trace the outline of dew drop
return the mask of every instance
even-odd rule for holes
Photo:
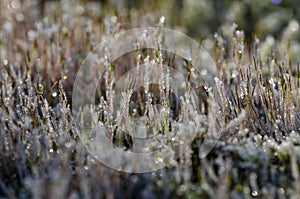
[[[17,13],[16,16],[16,20],[20,22],[23,22],[25,18],[24,14],[20,13]]]
[[[160,21],[161,24],[164,24],[165,22],[165,16],[162,16],[159,21]]]
[[[117,16],[112,16],[111,19],[112,22],[115,23],[116,23],[118,19]]]
[[[73,143],[71,142],[66,142],[65,145],[66,148],[71,148],[73,145]]]
[[[280,193],[284,194],[285,191],[284,188],[281,187],[279,190]]]
[[[17,9],[20,8],[21,4],[19,0],[13,0],[11,3],[11,5],[13,9]]]
[[[3,62],[3,63],[6,67],[8,64],[8,60],[5,59]]]
[[[2,100],[4,101],[4,105],[7,107],[8,106],[10,102],[10,98],[8,97],[6,97]]]
[[[207,75],[207,69],[206,71],[205,69],[201,71],[201,75]]]
[[[225,167],[221,166],[219,170],[220,174],[223,174],[221,173],[225,172]]]
[[[258,192],[257,191],[253,191],[252,194],[252,196],[257,196],[258,194]]]
[[[299,27],[299,23],[298,25],[297,21],[294,21],[290,22],[290,24],[291,30],[295,32],[298,31]]]
[[[42,29],[43,27],[43,23],[39,21],[40,22],[36,22],[35,25],[37,29]]]
[[[75,10],[75,13],[78,15],[82,15],[84,12],[84,8],[82,6],[78,6]]]
[[[161,157],[157,157],[157,159],[159,162],[163,162],[163,159]]]
[[[185,192],[187,190],[187,186],[183,185],[181,185],[179,189],[181,192]]]

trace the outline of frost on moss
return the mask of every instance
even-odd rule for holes
[[[138,43],[136,52],[130,53],[110,64],[106,58],[97,60],[107,68],[97,90],[96,105],[82,107],[81,111],[74,115],[71,110],[72,99],[72,88],[77,71],[87,52],[95,48],[98,43],[106,37],[135,26],[162,26],[170,24],[182,31],[188,31],[192,34],[205,34],[198,26],[192,27],[202,10],[204,23],[212,22],[213,2],[206,5],[204,1],[183,1],[184,9],[176,7],[186,18],[179,19],[181,24],[176,24],[170,12],[163,17],[154,10],[138,18],[145,5],[134,5],[126,13],[116,1],[101,5],[93,2],[86,3],[65,1],[46,4],[43,19],[40,13],[27,10],[37,10],[38,5],[30,1],[6,0],[0,2],[0,149],[0,196],[6,198],[246,198],[250,197],[269,198],[297,198],[300,193],[299,163],[300,159],[299,136],[300,119],[299,114],[299,37],[299,21],[290,17],[286,8],[281,11],[283,14],[272,12],[278,8],[269,5],[270,12],[264,14],[249,1],[242,3],[223,3],[233,11],[228,13],[220,12],[217,18],[227,19],[219,24],[221,31],[204,39],[202,43],[214,57],[217,66],[215,75],[203,70],[200,75],[211,76],[210,86],[202,83],[189,61],[158,50],[140,49]],[[167,167],[157,171],[141,174],[130,174],[116,171],[105,166],[95,156],[91,156],[78,137],[79,132],[87,126],[92,127],[100,124],[108,129],[107,135],[116,147],[126,150],[154,151],[168,143],[173,146],[167,157],[170,163]],[[160,76],[161,85],[149,84],[135,91],[122,92],[119,109],[114,110],[112,102],[114,84],[117,78],[129,68],[119,69],[122,64],[135,64],[140,65],[154,63],[158,65],[167,62],[180,71],[194,88],[200,100],[196,101],[187,93],[179,98],[175,97],[169,84],[170,73]],[[258,16],[257,31],[260,37],[256,37],[249,43],[248,33],[238,28],[246,25],[240,23],[241,9],[248,7]],[[219,141],[205,158],[200,158],[199,150],[204,140]],[[187,149],[181,146],[183,134],[195,133],[196,137]],[[147,136],[147,134],[155,135],[155,143],[140,144],[134,136]],[[157,4],[158,11],[174,3],[168,0]],[[115,161],[127,166],[124,160],[112,157]],[[160,42],[161,37],[156,41],[145,38],[145,42]],[[75,118],[86,122],[74,124]],[[145,73],[143,77],[147,80],[152,74]],[[215,30],[215,24],[205,30]],[[215,136],[218,131],[222,132],[219,139]],[[175,156],[185,150],[184,156]],[[240,26],[232,24],[233,18]],[[159,157],[156,161],[166,161]],[[200,9],[199,13],[195,12],[195,8]],[[266,35],[268,31],[275,35]],[[113,11],[118,15],[112,15]]]

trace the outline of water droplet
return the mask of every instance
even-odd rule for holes
[[[67,27],[65,26],[63,26],[61,31],[62,31],[63,34],[66,35],[70,32],[69,31]]]
[[[292,21],[291,20],[290,25],[291,30],[295,32],[298,31],[299,27],[299,25],[297,21]]]
[[[165,18],[166,17],[162,16],[159,21],[160,21],[161,24],[164,24],[165,22]]]
[[[25,18],[24,16],[25,15],[21,13],[17,13],[16,16],[16,20],[20,22],[23,22]]]
[[[75,13],[78,15],[82,15],[84,12],[84,8],[82,6],[78,6],[75,10]]]
[[[112,22],[115,23],[117,22],[118,18],[116,16],[112,16],[111,19]]]
[[[2,27],[3,27],[3,30],[9,33],[11,33],[13,29],[13,27],[12,23],[11,23],[7,21],[7,22],[4,23]]]
[[[201,71],[201,75],[207,75],[207,70],[204,69]]]
[[[219,170],[220,174],[223,174],[221,173],[225,172],[225,167],[221,166]]]
[[[8,64],[8,60],[5,59],[3,62],[3,63],[6,67]]]
[[[43,23],[40,21],[36,22],[35,21],[35,25],[37,29],[42,29],[43,27]]]
[[[8,97],[6,97],[2,100],[4,101],[4,105],[7,107],[8,106],[10,102],[10,98]]]
[[[71,148],[73,145],[73,143],[71,142],[66,142],[65,145],[66,148]]]
[[[161,157],[157,157],[157,159],[159,162],[163,162],[163,159]]]
[[[258,194],[258,192],[257,191],[253,191],[252,194],[252,196],[257,196]]]
[[[16,9],[20,8],[21,4],[19,0],[13,0],[11,3],[11,7],[14,9]]]
[[[30,30],[27,32],[28,38],[30,41],[34,41],[37,37],[37,33],[35,31],[31,30]]]
[[[38,89],[37,87],[38,91],[39,92],[43,92],[44,86],[42,84],[38,84]]]
[[[279,190],[280,193],[284,194],[285,192],[284,188],[281,187]]]

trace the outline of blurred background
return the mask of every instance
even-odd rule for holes
[[[139,26],[143,25],[143,21],[157,21],[157,16],[165,16],[166,20],[166,25],[172,28],[177,28],[191,36],[201,38],[207,37],[215,32],[226,30],[226,26],[230,26],[234,21],[239,28],[244,30],[248,40],[252,40],[255,33],[259,38],[263,38],[269,34],[279,37],[292,19],[298,22],[300,17],[300,1],[294,0],[235,0],[167,0],[162,1],[156,0],[147,1],[129,0],[117,1],[119,0],[97,0],[99,1],[77,0],[52,1],[42,0],[2,0],[2,10],[1,14],[5,19],[7,12],[13,12],[17,21],[21,22],[40,19],[47,14],[51,13],[56,16],[59,11],[72,11],[76,15],[92,14],[100,20],[103,16],[112,15],[119,17],[126,18],[127,25],[135,26]],[[294,29],[298,28],[298,23],[292,23]]]

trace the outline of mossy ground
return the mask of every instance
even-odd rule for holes
[[[1,0],[0,28],[0,197],[7,198],[253,198],[298,198],[300,194],[300,185],[299,166],[300,162],[299,111],[299,56],[300,51],[299,36],[299,14],[296,10],[298,3],[293,1],[237,1],[225,1],[219,4],[212,1],[155,1],[142,4],[135,1],[125,1],[121,4],[114,1],[102,1],[102,3],[72,1],[46,2],[43,9],[34,1]],[[142,26],[157,26],[162,16],[166,17],[165,26],[184,32],[197,40],[209,51],[216,63],[216,73],[212,75],[212,85],[208,88],[194,78],[189,79],[199,95],[199,105],[202,125],[188,152],[176,160],[177,164],[157,171],[141,174],[130,174],[116,171],[103,165],[88,153],[78,137],[79,127],[73,124],[74,116],[71,110],[73,85],[78,69],[86,55],[105,37],[127,29]],[[199,158],[199,149],[207,134],[209,122],[217,123],[222,131],[222,135],[213,149],[204,159]],[[153,124],[149,120],[147,124],[155,130],[163,132],[184,125],[179,118],[184,112],[174,100],[168,98],[175,118],[167,118],[168,126],[164,126],[166,118],[157,118],[163,123]],[[102,95],[109,89],[104,82],[99,90],[97,113],[99,121],[108,126],[113,124],[112,130],[122,129],[125,134],[126,129],[116,126],[106,115],[108,96]],[[118,137],[113,134],[113,140],[117,146],[125,146],[129,151],[133,141],[127,134]],[[134,108],[138,109],[136,116],[131,112],[131,117],[139,117],[144,114],[144,105],[137,101],[140,90],[133,94]],[[194,66],[187,66],[184,72],[189,76]],[[141,52],[142,62],[150,52]],[[181,14],[176,15],[167,7],[171,7]],[[117,72],[109,67],[108,73],[112,75]],[[160,92],[152,85],[151,91]],[[159,98],[156,103],[163,103]],[[210,102],[217,106],[209,106]]]

